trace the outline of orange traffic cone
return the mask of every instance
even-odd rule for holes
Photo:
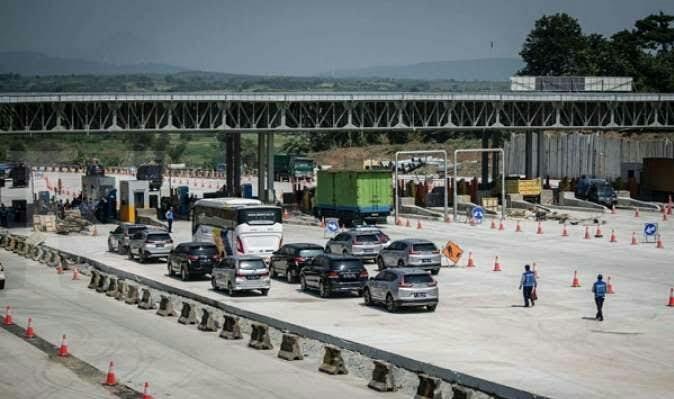
[[[617,240],[614,229],[612,229],[611,232],[610,238],[609,242],[613,243],[617,243]]]
[[[62,265],[60,259],[57,264],[56,270],[57,274],[62,274],[64,273]]]
[[[536,262],[533,262],[533,271],[536,278],[540,278],[540,277],[539,273],[537,269],[537,265]]]
[[[32,318],[29,317],[27,327],[25,333],[25,338],[33,338],[35,337],[35,333],[33,328],[32,325]]]
[[[72,280],[78,280],[80,279],[79,274],[79,268],[75,267],[73,270]]]
[[[447,215],[449,216],[446,216],[445,221],[444,219],[445,223],[452,223],[452,220],[451,216]]]
[[[65,333],[62,337],[62,339],[61,344],[58,350],[57,355],[60,357],[66,357],[70,356],[66,339]]]
[[[501,219],[499,225],[498,229],[499,231],[503,231],[505,229],[503,219]]]
[[[638,245],[638,243],[635,232],[633,232],[632,235],[631,241],[631,245]]]
[[[567,237],[569,235],[568,232],[566,224],[565,225],[564,223],[563,228],[561,235],[563,237]]]
[[[608,275],[607,286],[607,293],[610,294],[615,294],[615,292],[611,281],[611,277],[609,276]]]
[[[586,226],[584,237],[584,239],[588,240],[591,239],[589,231],[589,226]]]
[[[422,229],[422,225],[420,220],[417,221],[417,226],[415,227],[419,230]]]
[[[536,234],[542,235],[543,233],[543,231],[541,223],[539,221]]]
[[[670,296],[668,306],[673,307],[674,307],[674,288],[670,288]]]
[[[611,208],[611,214],[616,214],[615,205],[612,205]]]
[[[6,306],[6,310],[5,315],[3,319],[3,324],[6,325],[12,325],[14,324],[11,312],[11,308],[10,306]]]
[[[640,217],[639,208],[635,208],[635,210],[634,217],[636,218]]]
[[[117,384],[117,379],[114,370],[114,365],[113,361],[110,361],[108,370],[105,382],[103,383],[104,385],[113,386]]]
[[[474,262],[473,255],[472,257],[472,252],[469,252],[468,261],[466,268],[471,268],[476,266]]]
[[[402,220],[401,222],[400,218],[396,218],[395,223],[396,226],[401,226],[402,224]],[[323,223],[322,221],[321,223]]]
[[[522,229],[519,221],[517,221],[516,228],[515,232],[522,232]]]
[[[149,393],[149,384],[146,382],[145,381],[143,394],[141,399],[153,399],[153,398]]]
[[[411,225],[409,219],[407,219],[406,222],[405,227],[411,227]]]
[[[599,225],[597,225],[595,234],[595,238],[599,238],[603,237],[603,234]]]
[[[576,288],[577,287],[581,287],[578,276],[577,275],[577,271],[574,271],[574,275],[571,286],[572,287]]]
[[[664,246],[661,239],[661,237],[658,233],[656,243],[656,248],[660,249],[664,249]]]
[[[476,225],[475,219],[471,217],[468,222],[469,222],[469,225],[474,226]]]
[[[97,230],[95,225],[93,225],[92,230],[92,234],[90,235],[94,236],[97,236]]]
[[[495,258],[493,270],[495,272],[502,271],[502,268],[500,263],[499,262],[499,258],[497,255]]]
[[[492,219],[490,227],[492,229],[496,229],[496,227],[495,220]]]

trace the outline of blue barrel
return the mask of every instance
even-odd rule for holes
[[[50,192],[48,191],[40,191],[38,194],[38,200],[45,204],[48,204],[50,199]]]
[[[249,199],[253,198],[253,187],[251,183],[246,183],[241,185],[241,189],[242,197],[245,198]]]

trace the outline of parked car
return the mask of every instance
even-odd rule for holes
[[[297,281],[301,268],[311,262],[314,257],[324,253],[323,247],[315,244],[303,243],[293,243],[284,245],[277,251],[273,253],[270,262],[270,271],[271,277],[285,276],[288,283],[293,283]]]
[[[302,268],[300,275],[300,283],[303,291],[311,289],[318,289],[321,297],[326,298],[337,292],[355,292],[360,296],[365,285],[368,280],[368,273],[363,264],[362,259],[352,256],[345,256],[329,254],[324,254],[314,258],[310,264]]]
[[[268,267],[261,257],[252,255],[245,255],[241,256],[229,256],[224,258],[213,268],[211,282],[213,289],[226,289],[231,296],[240,291],[259,290],[263,296],[267,296],[271,286]]]
[[[379,235],[371,231],[361,231],[354,229],[338,234],[327,242],[325,248],[325,252],[334,254],[347,255],[358,257],[364,260],[375,260],[379,252],[383,246]]]
[[[137,255],[139,262],[143,263],[149,259],[163,258],[167,258],[173,248],[173,241],[170,235],[165,230],[151,229],[147,229],[136,233],[132,236],[129,242],[128,254],[128,258],[133,260]]]
[[[4,271],[4,267],[1,262],[0,265],[0,290],[5,288],[5,283],[6,279]]]
[[[111,252],[116,252],[123,255],[128,252],[130,237],[136,233],[147,229],[148,226],[141,224],[122,223],[115,229],[110,232],[108,238],[108,250]]]
[[[207,274],[211,274],[213,268],[220,260],[217,248],[213,243],[201,242],[188,242],[177,245],[170,253],[167,260],[168,276],[180,275],[182,280],[186,281],[195,276],[203,276]]]
[[[406,239],[392,242],[387,248],[383,248],[378,255],[377,262],[380,271],[390,267],[411,267],[418,268],[429,271],[433,274],[438,274],[441,264],[441,258],[440,251],[433,242],[423,239]]]
[[[388,311],[393,312],[402,307],[425,307],[430,311],[434,311],[438,303],[438,291],[437,283],[428,272],[421,269],[392,269],[381,271],[374,277],[369,279],[363,293],[365,304],[369,306],[380,303],[385,305]]]

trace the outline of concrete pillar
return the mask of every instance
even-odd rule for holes
[[[270,132],[267,136],[266,146],[267,145],[267,181],[267,188],[268,192],[266,200],[271,203],[275,201],[274,184],[274,134]]]
[[[265,178],[265,135],[262,133],[258,133],[258,197],[261,201],[265,201],[266,197]]]
[[[481,183],[482,181],[481,188],[483,189],[487,189],[489,180],[489,153],[483,152],[481,155]],[[481,138],[482,142],[481,149],[489,149],[489,133],[483,130]]]
[[[544,131],[538,131],[537,134],[537,176],[543,179],[546,177],[546,170],[545,135]]]
[[[234,133],[233,136],[232,154],[233,160],[233,172],[232,170],[233,178],[233,183],[232,192],[234,196],[239,197],[241,196],[241,133]]]
[[[499,169],[500,161],[500,155],[498,152],[494,152],[493,154],[492,152],[492,181],[495,182],[499,181],[498,176],[499,178],[500,172],[500,167]],[[494,149],[499,148],[499,146],[495,137],[492,138],[492,143],[491,147]]]
[[[527,179],[530,179],[533,175],[533,134],[530,130],[525,133],[525,174]]]
[[[233,196],[233,181],[234,162],[233,154],[234,156],[233,145],[233,134],[226,134],[225,139],[225,176],[226,192],[227,196]]]

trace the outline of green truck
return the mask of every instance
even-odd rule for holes
[[[311,181],[313,178],[315,163],[312,159],[302,155],[280,154],[274,154],[274,173],[276,181],[291,181],[304,180]]]
[[[390,215],[393,203],[392,184],[392,173],[388,171],[334,171],[327,170],[318,172],[313,211],[317,218],[330,217],[339,218],[341,224],[348,225],[359,225],[363,223],[386,223],[386,217]]]

